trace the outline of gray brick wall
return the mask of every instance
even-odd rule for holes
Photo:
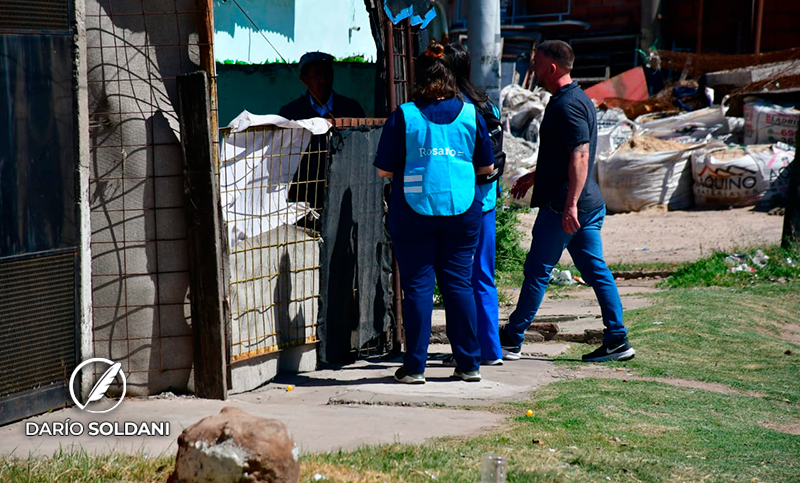
[[[183,391],[191,387],[192,344],[188,295],[189,277],[183,193],[183,169],[176,104],[177,100],[176,75],[198,70],[197,21],[195,2],[184,0],[153,2],[145,0],[86,0],[86,11],[90,138],[90,190],[92,270],[92,301],[94,325],[94,356],[121,362],[127,377],[129,394],[146,395],[169,390]]]

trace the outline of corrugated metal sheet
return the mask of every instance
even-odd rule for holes
[[[0,4],[0,30],[15,30],[28,31],[32,30],[59,31],[66,31],[70,30],[69,13],[69,0],[3,0]]]
[[[328,173],[328,188],[323,219],[323,244],[321,270],[321,303],[319,321],[319,333],[321,341],[321,360],[329,362],[348,362],[363,354],[388,352],[391,339],[388,332],[393,325],[391,278],[391,243],[385,224],[384,194],[389,182],[380,178],[372,164],[383,126],[363,126],[334,132],[331,142],[331,163]]]
[[[76,326],[76,270],[77,250],[72,249],[60,254],[30,257],[16,257],[0,259],[0,398],[14,393],[68,380],[76,364],[77,355]]]

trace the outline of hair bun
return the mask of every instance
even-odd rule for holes
[[[444,53],[445,49],[444,45],[439,43],[434,40],[432,40],[424,53],[427,56],[433,58],[437,58],[441,57]]]

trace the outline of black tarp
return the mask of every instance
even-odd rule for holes
[[[377,170],[371,165],[383,127],[364,127],[334,131],[331,141],[331,162],[328,173],[328,187],[322,225],[323,241],[321,265],[321,305],[319,315],[320,356],[322,361],[341,363],[351,362],[360,355],[387,352],[391,341],[388,332],[393,325],[391,278],[391,244],[385,224],[384,193],[388,188],[388,182],[377,175]]]
[[[76,217],[75,180],[74,176],[77,166],[74,149],[74,119],[72,37],[68,35],[10,35],[0,35],[0,92],[10,94],[0,104],[0,258],[10,256],[76,246],[78,242]]]

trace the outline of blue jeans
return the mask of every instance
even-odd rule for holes
[[[495,281],[496,225],[496,209],[482,213],[482,220],[477,248],[472,273],[472,284],[476,303],[477,317],[477,333],[482,360],[493,360],[500,359],[502,355],[499,339],[499,325],[498,296]]]
[[[476,333],[476,306],[471,281],[473,263],[481,222],[481,204],[476,201],[466,213],[455,216],[422,216],[413,211],[404,200],[395,201],[395,197],[389,211],[389,229],[400,273],[403,292],[403,316],[406,344],[403,365],[408,372],[414,374],[424,373],[430,336],[435,280],[439,285],[446,311],[446,330],[457,365],[463,371],[479,370],[480,361],[480,348]]]
[[[605,206],[590,212],[579,212],[578,218],[581,228],[572,236],[562,229],[562,214],[546,207],[540,208],[533,229],[533,238],[530,250],[526,258],[524,269],[525,277],[516,309],[511,315],[505,329],[505,334],[513,344],[521,344],[524,339],[524,332],[532,322],[539,308],[549,282],[551,271],[558,262],[565,247],[569,252],[575,265],[584,279],[594,290],[601,309],[604,326],[603,342],[607,344],[624,338],[628,333],[622,322],[622,305],[614,279],[603,258],[601,233],[601,229],[606,211]]]

